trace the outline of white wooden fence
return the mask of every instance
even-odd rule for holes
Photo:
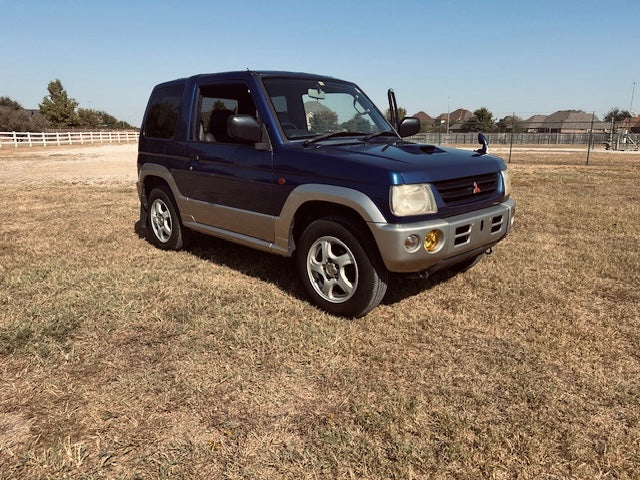
[[[0,132],[0,148],[11,146],[15,147],[24,146],[45,146],[81,144],[100,144],[130,142],[137,142],[139,137],[139,131],[130,131],[117,130],[113,131],[77,132],[44,132],[40,133],[28,132]]]

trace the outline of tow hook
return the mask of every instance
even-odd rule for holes
[[[407,278],[411,279],[422,280],[426,280],[430,277],[430,273],[426,270],[420,272],[408,274]]]
[[[490,248],[488,248],[485,252],[486,255],[490,255],[494,252],[493,251],[491,246]]]

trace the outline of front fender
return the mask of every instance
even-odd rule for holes
[[[321,184],[306,184],[296,187],[289,195],[281,211],[275,222],[275,249],[291,253],[294,247],[292,239],[292,232],[294,216],[300,207],[306,202],[315,201],[334,203],[350,208],[359,214],[367,223],[386,223],[386,220],[378,208],[370,198],[360,191],[344,187]]]

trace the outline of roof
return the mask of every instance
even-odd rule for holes
[[[325,75],[309,73],[286,71],[264,70],[259,70],[261,71],[247,69],[243,71],[233,71],[214,73],[207,73],[195,75],[192,77],[195,78],[209,76],[214,76],[224,78],[230,78],[234,77],[239,78],[248,77],[252,75],[256,75],[265,78],[273,77],[274,78],[281,78],[285,77],[292,78],[321,79],[332,81],[344,81],[339,79]],[[345,82],[349,84],[353,82]]]
[[[585,130],[589,129],[592,121],[600,122],[600,120],[592,114],[579,110],[565,110],[561,111],[558,111],[550,115],[545,118],[543,128],[558,129],[585,129]]]
[[[422,125],[427,125],[432,124],[434,123],[434,119],[429,115],[423,111],[421,111],[411,116],[418,118],[420,121]]]
[[[534,115],[529,118],[525,120],[526,128],[533,128],[531,129],[543,128],[543,123],[546,118],[546,115]]]
[[[473,116],[473,114],[471,111],[464,109],[460,108],[448,113],[443,113],[438,116],[434,119],[436,123],[442,120],[446,121],[449,120],[449,123],[462,122],[467,120]]]
[[[210,77],[217,79],[247,79],[252,76],[258,76],[264,78],[296,78],[331,81],[337,81],[347,83],[353,83],[336,78],[324,75],[299,72],[283,71],[268,71],[270,70],[259,71],[247,70],[241,71],[236,71],[218,72],[197,74],[192,76],[175,79],[160,83],[155,87],[162,87],[176,84],[185,83],[187,80]]]
[[[332,111],[329,108],[317,101],[308,101],[304,103],[305,111],[308,113],[315,113],[313,114],[324,112],[328,112]]]
[[[640,128],[640,115],[635,115],[637,116],[630,117],[618,122],[616,122],[616,127],[619,128],[633,128],[635,129]]]
[[[581,110],[561,110],[548,115],[534,115],[525,121],[526,128],[531,129],[558,130],[590,130],[592,120],[594,130],[604,130],[608,128],[607,122],[603,122],[596,116],[594,117],[592,113],[585,112]]]

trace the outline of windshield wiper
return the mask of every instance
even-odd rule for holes
[[[365,132],[351,131],[338,131],[336,132],[330,132],[318,135],[310,139],[306,140],[303,144],[304,146],[311,144],[324,140],[337,137],[350,136],[355,136],[366,135]]]
[[[362,139],[365,141],[381,136],[393,136],[397,138],[399,138],[396,132],[392,130],[386,130],[367,135]]]

